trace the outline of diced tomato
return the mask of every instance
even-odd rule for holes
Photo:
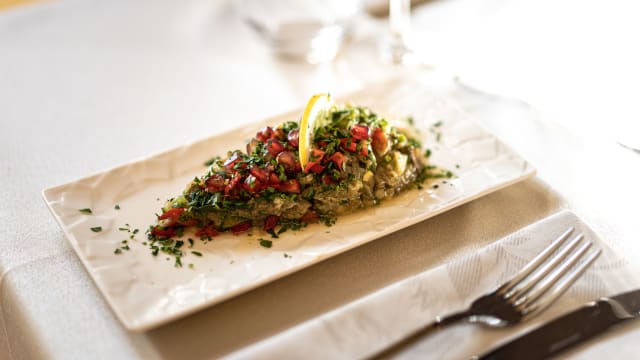
[[[309,160],[311,162],[321,163],[324,157],[325,153],[324,151],[313,147]]]
[[[368,156],[368,148],[369,142],[366,140],[361,140],[359,144],[360,148],[359,152],[359,155],[364,157]]]
[[[180,216],[185,210],[184,208],[173,208],[168,210],[162,214],[158,216],[158,220],[162,221],[161,222],[160,225],[164,227],[169,227],[174,225],[179,222],[178,221]]]
[[[306,223],[315,223],[319,221],[319,217],[317,213],[316,212],[312,210],[308,210],[301,218],[301,222],[302,221]]]
[[[204,227],[199,229],[195,232],[195,235],[199,237],[215,237],[219,235],[219,233],[216,228],[212,225],[208,225]]]
[[[274,157],[284,150],[284,146],[277,140],[273,139],[272,140],[268,140],[267,143],[266,147],[268,152]]]
[[[233,169],[236,164],[241,160],[241,156],[239,152],[234,152],[231,157],[226,160],[223,165],[224,165],[225,168],[229,169]]]
[[[331,175],[327,174],[326,174],[322,176],[322,181],[324,185],[328,185],[335,184],[337,181],[334,179],[333,179]]]
[[[326,148],[328,146],[329,142],[322,140],[321,141],[317,141],[316,144],[318,147],[319,148]]]
[[[259,180],[257,180],[255,176],[252,175],[248,175],[245,179],[242,185],[243,189],[253,194],[261,190],[262,188],[261,184],[260,184]]]
[[[321,173],[325,168],[325,166],[318,164],[320,163],[313,162],[309,162],[305,167],[305,172],[313,172],[317,174]]]
[[[373,150],[377,155],[381,155],[386,153],[388,145],[388,140],[386,135],[381,128],[375,128],[373,132],[371,145]]]
[[[176,231],[173,227],[166,228],[158,226],[155,226],[151,231],[151,235],[160,238],[168,238],[172,237],[176,235]]]
[[[300,165],[297,156],[293,152],[289,151],[284,151],[277,155],[276,159],[277,163],[283,166],[287,172],[294,172]]]
[[[351,134],[354,139],[361,140],[365,140],[369,138],[369,129],[366,125],[355,124],[351,130]]]
[[[228,194],[236,191],[237,189],[238,184],[242,181],[242,176],[238,174],[232,178],[226,186],[225,189],[225,193]]]
[[[330,156],[329,159],[331,161],[335,163],[336,165],[340,170],[344,170],[344,163],[346,159],[344,155],[340,152],[336,152]]]
[[[339,140],[342,148],[348,151],[356,153],[357,149],[357,143],[358,142],[353,139],[349,138],[344,138]]]
[[[257,133],[256,136],[257,139],[263,142],[267,142],[267,140],[271,139],[273,135],[273,130],[271,127],[267,126]]]
[[[288,141],[288,142],[292,147],[297,148],[298,148],[299,144],[299,131],[298,129],[294,129],[290,131],[287,137]]]
[[[300,184],[297,179],[292,179],[281,182],[278,187],[281,192],[290,193],[296,193],[296,194],[300,193],[301,189]]]
[[[261,182],[265,183],[269,181],[269,173],[264,169],[263,169],[256,167],[252,167],[249,171],[251,175],[252,175]]]
[[[268,183],[271,185],[278,185],[280,183],[280,179],[278,177],[275,173],[271,173],[269,177],[269,179]]]
[[[235,235],[248,231],[251,227],[253,223],[249,220],[246,221],[242,222],[232,226],[231,229],[232,233]]]
[[[282,128],[278,128],[276,129],[275,129],[271,138],[274,139],[280,140],[282,141],[287,140],[287,136]]]
[[[263,227],[264,230],[270,230],[274,228],[279,222],[279,217],[275,215],[270,215],[265,219]]]
[[[159,220],[169,219],[173,219],[177,220],[179,217],[185,210],[184,208],[172,208],[160,215],[158,217]]]
[[[205,180],[205,186],[208,191],[213,192],[219,192],[223,191],[226,184],[225,183],[225,179],[223,175],[219,174],[214,174]]]

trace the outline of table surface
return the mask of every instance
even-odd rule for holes
[[[180,358],[187,350],[192,358],[210,358],[233,351],[420,271],[422,258],[407,258],[403,250],[382,242],[372,243],[186,319],[143,334],[130,334],[118,323],[41,200],[40,190],[269,116],[300,107],[311,93],[326,89],[341,95],[391,75],[396,70],[377,62],[376,46],[385,29],[385,22],[362,18],[353,40],[334,62],[315,66],[284,62],[273,57],[268,48],[241,20],[230,2],[194,1],[164,1],[50,1],[9,8],[0,12],[0,131],[4,136],[0,149],[2,187],[0,215],[0,358],[117,358]],[[640,111],[634,105],[634,85],[640,80],[638,55],[632,47],[640,28],[631,2],[588,3],[577,1],[491,1],[449,0],[431,2],[415,10],[413,22],[417,41],[432,53],[435,64],[455,70],[465,85],[525,100],[503,100],[530,110],[527,122],[488,121],[486,125],[538,168],[538,178],[501,191],[425,222],[419,229],[437,234],[459,224],[460,214],[466,215],[463,226],[475,238],[451,253],[427,255],[432,263],[441,263],[494,240],[562,208],[571,208],[633,264],[640,265],[640,246],[635,207],[640,201],[640,155],[615,144],[615,139],[640,142],[638,127]],[[640,329],[637,325],[609,336],[606,341],[584,348],[570,356],[593,358],[631,346],[640,339]],[[378,277],[365,277],[372,266],[388,263],[388,253],[410,261]],[[286,293],[315,301],[305,308],[287,308]],[[335,269],[350,271],[367,279],[356,286]],[[478,214],[487,209],[494,210],[489,222]],[[408,232],[391,235],[402,244]],[[173,347],[174,340],[183,343],[188,350]],[[259,306],[268,303],[270,312]]]

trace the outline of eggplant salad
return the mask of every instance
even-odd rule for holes
[[[340,215],[371,207],[409,188],[420,187],[435,167],[426,165],[427,159],[419,141],[367,108],[354,106],[333,104],[328,95],[324,94],[313,97],[299,122],[285,122],[273,127],[265,127],[249,140],[245,149],[230,151],[223,157],[216,157],[208,162],[210,168],[201,176],[195,177],[180,195],[167,201],[157,219],[157,223],[149,228],[148,235],[151,240],[161,240],[183,235],[184,229],[193,228],[197,237],[210,239],[222,232],[243,233],[255,228],[263,230],[275,237],[288,229],[299,229],[310,223],[321,222],[332,225]]]

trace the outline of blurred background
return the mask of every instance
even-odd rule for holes
[[[129,141],[140,156],[192,140],[197,133],[207,134],[234,127],[237,119],[257,119],[301,106],[311,93],[328,90],[339,95],[389,76],[399,68],[384,61],[380,48],[390,33],[385,1],[328,1],[311,11],[348,28],[344,34],[330,29],[325,34],[330,42],[340,37],[341,43],[334,49],[326,50],[312,61],[280,56],[289,43],[275,43],[272,35],[281,16],[302,16],[309,1],[194,0],[174,1],[0,0],[0,106],[3,110],[1,121],[20,121],[23,116],[82,127],[82,117],[99,117],[104,125],[126,128],[119,140]],[[426,66],[403,68],[408,72],[434,68],[455,74],[468,86],[524,100],[534,106],[544,118],[565,126],[580,136],[624,142],[640,148],[640,111],[636,105],[640,57],[636,44],[640,28],[634,3],[623,1],[594,2],[571,0],[556,1],[494,0],[432,0],[413,5],[410,28],[411,39]],[[156,132],[157,149],[135,149],[135,139],[156,125],[170,131]],[[317,30],[304,24],[288,24],[287,32],[297,34]],[[90,140],[78,139],[77,148],[90,148]],[[101,129],[85,128],[88,136]]]

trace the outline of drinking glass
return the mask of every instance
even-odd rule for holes
[[[333,59],[339,51],[345,39],[350,32],[353,18],[361,8],[360,0],[237,0],[236,5],[237,9],[246,21],[269,45],[275,54],[282,58],[308,62],[313,64],[327,61]]]

